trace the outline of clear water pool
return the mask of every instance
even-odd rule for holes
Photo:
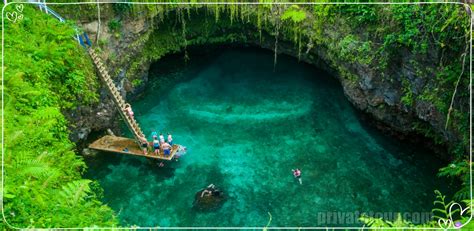
[[[248,48],[220,50],[211,54],[191,56],[191,61],[184,66],[181,56],[173,56],[153,65],[148,86],[143,97],[132,103],[136,116],[144,131],[149,135],[153,130],[173,134],[175,142],[186,146],[189,152],[177,162],[168,163],[161,169],[156,162],[141,158],[101,152],[94,160],[88,160],[89,167],[88,176],[98,180],[104,188],[104,201],[116,210],[123,225],[154,226],[266,226],[271,212],[272,218],[271,226],[360,226],[347,220],[343,223],[328,224],[321,222],[321,212],[430,212],[434,198],[433,189],[446,187],[435,175],[442,163],[425,150],[414,149],[380,133],[365,125],[345,97],[339,84],[329,75],[289,57],[279,56],[277,69],[273,72],[273,56],[271,52]],[[204,213],[193,208],[194,194],[211,183],[217,185],[226,194],[226,201],[220,209]],[[291,168],[300,168],[302,172],[302,186],[293,178]]]

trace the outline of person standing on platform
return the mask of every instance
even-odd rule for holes
[[[165,143],[165,141],[164,137],[162,133],[161,132],[159,137],[160,141],[160,144]]]
[[[158,155],[159,154],[159,150],[160,146],[159,141],[157,136],[154,136],[153,139],[153,146],[155,155]]]
[[[165,156],[169,156],[171,152],[171,145],[165,142],[161,144],[161,147],[163,151]]]
[[[144,155],[147,155],[148,151],[148,143],[147,139],[143,136],[144,137],[140,137],[140,140],[141,146],[143,149]]]
[[[172,147],[173,143],[173,139],[171,134],[169,132],[168,135],[167,140],[168,142]]]

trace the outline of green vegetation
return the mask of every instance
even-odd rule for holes
[[[386,221],[381,218],[374,218],[363,215],[358,219],[368,226],[371,227],[376,228],[374,227],[381,228],[386,228],[407,227],[414,227],[416,226],[407,221],[403,220],[401,214],[397,214],[397,218],[393,221]]]
[[[470,169],[469,168],[469,161],[467,160],[462,160],[460,161],[456,161],[452,163],[448,166],[441,168],[439,174],[437,175],[444,177],[449,177],[454,178],[461,177],[461,181],[463,186],[462,189],[455,194],[454,197],[457,200],[462,200],[470,197],[469,192],[470,194],[469,188],[470,184],[469,173]]]
[[[5,170],[4,181],[4,214],[9,225],[20,228],[35,227],[74,227],[113,226],[118,223],[112,210],[100,202],[101,188],[96,183],[81,177],[86,168],[84,161],[74,151],[75,146],[68,138],[67,122],[62,113],[65,110],[73,110],[76,106],[97,103],[96,91],[98,84],[92,65],[85,53],[72,38],[74,31],[69,25],[62,24],[48,15],[39,14],[33,7],[24,6],[24,19],[15,23],[5,21],[5,45],[4,114],[5,144],[4,163]],[[7,223],[2,223],[2,229],[7,229]]]
[[[110,20],[108,24],[109,30],[115,32],[121,29],[122,26],[121,21],[114,19],[112,20]]]
[[[120,57],[120,62],[129,64],[126,74],[136,88],[143,82],[134,76],[148,63],[192,45],[233,43],[272,44],[276,40],[286,41],[294,44],[299,56],[316,48],[328,52],[327,62],[342,78],[355,86],[360,79],[351,68],[355,65],[362,65],[379,74],[382,82],[398,82],[404,87],[400,103],[408,107],[414,107],[416,102],[430,102],[436,107],[432,109],[442,115],[451,112],[448,128],[458,133],[461,138],[458,145],[450,147],[453,163],[441,169],[439,175],[461,179],[463,186],[454,199],[466,202],[469,190],[469,168],[467,152],[469,141],[468,110],[465,106],[469,96],[467,71],[462,72],[468,62],[464,59],[469,39],[468,19],[462,6],[445,4],[419,5],[279,5],[261,4],[256,6],[218,5],[152,5],[112,4],[112,8],[103,6],[103,11],[114,19],[108,22],[109,29],[117,34],[121,27],[122,18],[153,17],[152,23],[159,23],[158,29],[143,34],[128,47],[144,51],[140,57]],[[71,38],[74,33],[70,26],[62,24],[26,5],[24,12],[24,19],[16,23],[6,21],[4,98],[5,104],[5,171],[4,206],[6,218],[9,224],[19,227],[45,227],[110,226],[118,224],[112,210],[100,202],[100,188],[96,183],[80,178],[86,167],[82,159],[74,153],[74,145],[68,139],[67,121],[61,112],[97,102],[96,90],[98,85],[92,65],[84,52]],[[92,4],[75,7],[57,6],[58,10],[72,18],[94,19],[98,5]],[[413,225],[399,218],[392,222],[363,216],[361,220],[371,227],[396,227]],[[447,142],[440,134],[425,124],[414,124],[412,129],[440,143]],[[413,66],[415,78],[427,80],[418,92],[412,91],[418,84],[399,71],[404,65]],[[459,90],[451,110],[449,104],[459,78]],[[437,56],[435,63],[422,63],[428,56]],[[445,203],[441,194],[437,192],[436,206]],[[100,44],[105,45],[110,41],[100,39]],[[407,56],[412,63],[403,63]],[[432,227],[438,224],[426,224]]]
[[[132,85],[135,87],[140,86],[141,85],[143,81],[140,79],[135,79],[132,81]]]
[[[399,213],[397,217],[394,221],[387,221],[380,218],[369,217],[364,215],[360,218],[362,222],[373,229],[368,230],[377,230],[377,228],[395,228],[390,230],[402,231],[408,229],[402,229],[399,227],[412,227],[413,229],[424,230],[421,228],[440,228],[441,225],[444,229],[449,227],[453,228],[457,223],[463,225],[462,230],[471,230],[474,228],[474,224],[472,222],[468,222],[470,216],[471,210],[467,209],[461,216],[461,210],[469,207],[472,201],[468,200],[463,200],[462,203],[456,203],[453,201],[446,202],[446,196],[442,195],[442,193],[437,190],[435,190],[436,199],[433,204],[435,207],[432,211],[433,217],[433,221],[426,224],[415,225],[408,221],[403,220],[403,219]]]
[[[132,5],[127,3],[116,3],[118,4],[113,4],[112,7],[115,13],[121,15],[126,14],[130,12],[132,8]]]

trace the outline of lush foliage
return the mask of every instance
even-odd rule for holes
[[[393,221],[388,221],[384,220],[381,218],[377,218],[369,217],[364,215],[359,218],[359,220],[363,222],[365,224],[370,227],[377,228],[386,228],[407,227],[413,227],[415,226],[411,223],[407,221],[403,220],[401,214],[397,214],[397,218]]]
[[[281,17],[283,21],[284,20],[290,20],[294,23],[299,23],[303,21],[306,17],[306,15],[305,11],[298,9],[300,8],[296,5],[293,5],[283,13]]]
[[[269,44],[279,39],[295,43],[299,55],[315,48],[327,50],[328,64],[343,78],[356,84],[359,79],[349,67],[355,64],[365,65],[380,74],[380,78],[388,82],[399,82],[403,95],[400,100],[400,108],[411,108],[424,101],[433,103],[437,112],[444,115],[448,113],[451,95],[460,77],[460,89],[455,99],[448,128],[460,132],[462,139],[452,150],[454,163],[440,170],[440,176],[448,176],[462,179],[463,187],[457,194],[457,201],[467,198],[469,190],[469,166],[466,153],[468,138],[468,108],[464,107],[468,99],[468,84],[467,71],[462,71],[467,64],[464,60],[469,29],[464,8],[458,5],[441,4],[425,5],[270,5],[266,0],[261,0],[259,5],[142,5],[122,4],[102,5],[103,15],[111,16],[107,27],[118,35],[124,18],[154,17],[153,23],[158,23],[157,29],[143,34],[134,43],[128,44],[130,50],[143,50],[139,58],[123,56],[120,61],[128,64],[127,73],[135,88],[144,83],[140,79],[133,78],[145,63],[158,59],[167,54],[177,52],[191,45],[230,43],[254,43]],[[81,178],[80,174],[85,169],[84,162],[73,153],[73,145],[67,138],[66,122],[61,113],[62,109],[71,108],[78,104],[87,104],[96,101],[94,90],[97,86],[90,63],[84,58],[84,54],[70,38],[74,32],[68,27],[60,24],[46,16],[35,15],[32,9],[26,8],[24,20],[16,24],[7,23],[6,28],[8,35],[5,42],[5,122],[6,169],[5,208],[7,220],[14,225],[35,227],[105,225],[111,225],[116,222],[110,209],[99,204],[95,184]],[[58,6],[58,10],[72,17],[87,19],[96,17],[97,4],[74,7]],[[362,221],[373,227],[396,227],[413,225],[399,218],[394,221],[385,221],[377,218],[361,217]],[[445,141],[426,124],[414,124],[412,129],[441,143]],[[411,65],[417,78],[410,78],[396,71],[404,65]],[[417,92],[415,79],[424,79],[428,82]],[[422,63],[431,55],[438,57],[434,63]],[[437,206],[445,202],[441,194],[437,194]],[[407,57],[412,61],[405,64],[402,59]],[[65,214],[58,220],[53,214]],[[100,45],[107,45],[109,41],[102,41]]]
[[[92,104],[97,101],[96,89],[98,84],[91,64],[84,51],[72,38],[75,32],[69,25],[63,24],[30,6],[25,6],[23,13],[25,18],[14,23],[5,20],[4,87],[4,127],[5,131],[4,150],[4,212],[7,224],[16,227],[72,227],[113,226],[117,222],[112,210],[100,202],[100,188],[97,183],[82,179],[81,175],[86,168],[84,161],[74,151],[74,145],[68,138],[67,121],[61,112],[65,109],[72,110],[78,105]],[[8,225],[3,222],[3,229]],[[15,7],[11,5],[7,9]]]
[[[118,4],[113,4],[112,7],[115,13],[116,12],[118,14],[125,14],[129,12],[132,8],[132,6],[131,4],[123,3],[116,3]]]
[[[469,170],[470,164],[468,160],[462,160],[460,161],[456,161],[447,166],[440,169],[439,176],[455,178],[455,179],[459,177],[461,178],[462,185],[462,189],[457,192],[454,196],[455,200],[460,200],[471,197],[470,196],[470,168]]]
[[[468,200],[463,200],[462,203],[456,203],[453,201],[446,201],[446,196],[439,191],[435,189],[436,200],[432,203],[435,207],[432,209],[433,219],[431,222],[419,225],[415,225],[410,222],[403,219],[399,213],[397,217],[394,221],[388,221],[381,218],[369,217],[364,215],[360,219],[363,223],[372,228],[371,230],[376,230],[379,228],[393,228],[393,230],[407,230],[404,228],[410,227],[414,229],[431,228],[440,228],[440,226],[447,228],[449,227],[454,228],[457,223],[463,225],[463,230],[471,230],[474,228],[474,224],[469,221],[471,213],[470,205],[472,201]]]
[[[116,20],[110,20],[108,24],[109,30],[114,32],[119,30],[122,27],[121,22],[122,21]]]

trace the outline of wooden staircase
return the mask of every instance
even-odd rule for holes
[[[119,113],[125,122],[127,126],[132,132],[135,140],[123,137],[119,137],[111,135],[108,135],[101,138],[89,145],[89,148],[100,151],[119,153],[163,160],[172,160],[178,152],[180,146],[175,144],[172,146],[170,155],[164,155],[164,151],[160,149],[157,154],[149,148],[145,153],[141,145],[141,140],[145,138],[145,136],[135,119],[130,117],[124,110],[126,104],[125,101],[114,84],[103,63],[99,56],[94,51],[90,46],[92,45],[84,32],[84,35],[87,45],[83,41],[81,33],[80,35],[76,27],[76,35],[74,38],[85,48],[86,48],[94,63],[99,72],[99,76],[106,86],[112,98],[114,103],[119,109]],[[40,9],[44,9],[47,13],[49,12],[61,22],[65,22],[65,19],[44,4],[39,4]],[[36,2],[32,0],[28,0],[28,2]]]
[[[124,110],[126,104],[125,101],[114,84],[110,76],[104,66],[101,60],[91,47],[88,51],[95,65],[99,72],[99,75],[101,79],[105,84],[115,104],[119,110],[119,114],[121,115],[129,129],[131,130],[136,140],[140,143],[141,137],[145,137],[137,122],[134,118],[130,118],[130,117]]]

